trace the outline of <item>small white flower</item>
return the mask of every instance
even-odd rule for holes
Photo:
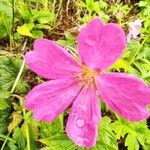
[[[140,33],[140,31],[142,24],[142,20],[138,19],[133,22],[131,22],[127,25],[129,25],[129,32],[127,36],[127,42],[129,43],[131,39],[132,38],[137,39],[137,37]]]

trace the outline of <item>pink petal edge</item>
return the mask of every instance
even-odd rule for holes
[[[105,25],[103,23],[99,18],[95,18],[85,27],[81,29],[81,30],[78,37],[78,47],[79,55],[81,59],[82,63],[88,66],[92,69],[97,69],[95,70],[103,71],[107,69],[121,56],[125,48],[126,43],[126,39],[125,34],[122,28],[118,25],[114,23],[109,23]]]
[[[77,80],[69,78],[71,79],[59,79],[48,81],[39,85],[35,87],[30,91],[26,97],[25,102],[25,108],[33,111],[33,117],[38,121],[45,121],[49,122],[52,121],[71,104],[73,100],[78,94],[81,88],[81,86]]]
[[[99,91],[99,94],[102,99],[112,110],[120,115],[126,119],[134,122],[143,120],[149,117],[149,113],[146,107],[149,103],[150,105],[150,91],[149,87],[146,86],[143,81],[137,78],[137,77],[121,73],[110,73],[108,74],[102,74],[97,76],[96,78],[98,91]]]
[[[67,53],[63,48],[58,45],[53,41],[45,39],[39,39],[34,42],[34,50],[26,53],[25,58],[27,64],[32,71],[45,78],[50,79],[56,79],[66,77],[66,76],[71,77],[76,76],[80,71],[81,73],[81,68],[79,65],[71,55],[72,54]]]
[[[81,146],[90,147],[95,146],[98,133],[98,124],[101,117],[100,112],[100,110],[96,93],[96,91],[92,85],[88,86],[85,86],[82,90],[78,96],[75,100],[72,107],[71,112],[68,119],[66,129],[67,134],[77,145]]]

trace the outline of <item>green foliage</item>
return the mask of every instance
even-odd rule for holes
[[[101,109],[103,117],[101,118],[96,146],[91,148],[86,148],[77,146],[70,140],[65,131],[67,117],[63,112],[53,123],[37,122],[33,119],[31,111],[24,110],[24,100],[26,95],[30,89],[30,85],[32,88],[44,80],[36,76],[32,73],[24,66],[19,79],[16,79],[20,73],[20,69],[23,63],[20,53],[24,54],[26,50],[31,49],[33,45],[32,46],[33,39],[45,37],[47,38],[54,39],[76,58],[77,56],[77,35],[81,26],[82,26],[88,22],[93,18],[99,16],[105,22],[117,22],[128,34],[128,24],[139,18],[142,20],[142,27],[138,38],[129,42],[121,58],[110,67],[106,72],[124,72],[135,75],[144,80],[150,86],[150,50],[149,46],[150,42],[150,0],[131,1],[111,0],[79,0],[75,1],[37,0],[14,0],[14,9],[13,6],[12,0],[1,0],[0,3],[0,82],[0,145],[4,146],[3,149],[10,150],[58,150],[62,149],[67,150],[119,150],[117,149],[137,150],[141,149],[146,150],[150,150],[150,139],[149,120],[137,123],[131,123],[117,116],[108,109],[104,103],[101,104],[102,109]],[[24,43],[24,40],[28,42],[24,50],[20,50],[20,46]],[[7,48],[3,46],[7,44]],[[15,45],[12,44],[14,41]]]
[[[62,134],[64,131],[63,118],[63,114],[61,114],[54,122],[50,123],[41,123],[40,127],[41,137],[44,138],[48,138],[55,135],[60,134]]]
[[[11,37],[11,31],[12,25],[11,23],[12,13],[10,5],[8,5],[8,3],[1,1],[0,2],[0,32],[1,30],[0,35],[0,39],[5,38],[3,37],[9,36],[10,39]]]
[[[145,122],[135,123],[128,122],[125,120],[119,117],[118,116],[118,120],[111,124],[112,131],[113,130],[116,134],[116,138],[119,139],[122,137],[125,138],[125,146],[129,147],[128,148],[128,150],[139,150],[141,144],[144,150],[146,146],[147,148],[147,141],[149,144],[150,140],[150,131],[147,127],[146,120]]]
[[[88,14],[88,16],[86,13],[84,17],[80,19],[80,20],[84,22],[88,22],[90,19],[92,15],[93,17],[97,15],[101,17],[102,19],[107,21],[109,20],[109,16],[105,13],[107,11],[108,5],[104,0],[95,1],[93,0],[86,0],[85,2],[81,1],[77,4],[78,6],[87,10]],[[86,19],[87,17],[87,21]]]
[[[23,3],[19,3],[18,9],[19,13],[24,21],[26,23],[22,24],[24,25],[18,26],[17,32],[20,34],[24,36],[28,36],[34,38],[44,37],[43,36],[43,31],[42,33],[41,29],[51,29],[50,25],[55,22],[55,17],[56,17],[54,12],[52,12],[47,8],[46,7],[43,11],[42,9],[40,10],[37,8],[32,9],[32,8],[28,7],[31,5],[29,3],[25,3],[21,2]]]
[[[117,150],[118,148],[117,140],[114,133],[113,133],[110,124],[111,126],[111,119],[108,117],[103,117],[100,124],[99,135],[96,146],[90,150],[100,150],[98,149],[105,150]]]
[[[7,109],[0,110],[0,128],[1,126],[0,130],[0,134],[6,134],[8,125],[9,123],[9,119],[8,121],[10,114],[10,108],[5,108]]]
[[[16,142],[18,150],[22,150],[26,148],[26,140],[21,129],[18,127],[16,127],[13,133],[13,137],[12,135],[13,138]]]
[[[10,103],[9,99],[10,97],[10,93],[6,91],[2,90],[0,92],[0,134],[6,133],[8,124],[8,119],[10,115]]]
[[[76,41],[74,37],[71,33],[67,32],[65,34],[65,38],[67,39],[63,40],[59,40],[57,41],[58,43],[59,44],[63,46],[64,47],[68,47],[66,46],[72,47],[76,47],[76,42],[74,41]]]
[[[58,134],[60,135],[56,135],[49,138],[39,140],[41,141],[39,142],[43,142],[42,143],[47,145],[48,146],[44,149],[49,150],[61,150],[59,149],[66,150],[75,150],[77,146],[66,136],[68,135],[62,134]]]
[[[7,57],[1,56],[0,59],[0,88],[4,89],[5,90],[10,90],[14,83],[18,74],[22,63],[22,59],[19,57]],[[29,87],[26,81],[22,79],[21,79],[18,84],[16,88],[16,92],[21,93],[22,93],[26,92],[29,88]],[[23,75],[24,74],[25,74],[27,70],[28,69],[24,69]],[[18,88],[18,92],[17,90]],[[22,86],[23,85],[25,86]]]
[[[0,111],[5,110],[5,109],[10,107],[9,106],[8,100],[10,96],[10,93],[6,91],[2,90],[0,92]]]

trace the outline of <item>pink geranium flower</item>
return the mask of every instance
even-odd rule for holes
[[[26,62],[31,69],[31,70],[47,79],[52,79],[33,88],[26,97],[25,104],[26,108],[33,111],[33,115],[36,120],[51,122],[63,112],[67,108],[72,104],[71,111],[67,122],[66,129],[67,134],[77,145],[82,146],[91,147],[95,145],[98,132],[98,125],[101,118],[101,114],[98,99],[99,96],[109,107],[113,111],[125,118],[131,121],[140,121],[147,118],[149,114],[146,107],[150,102],[150,90],[141,80],[133,76],[121,73],[105,73],[104,71],[116,61],[122,54],[125,48],[126,40],[125,34],[121,27],[113,23],[104,24],[100,19],[96,18],[90,22],[87,26],[81,29],[78,38],[78,49],[80,61],[75,60],[74,58],[61,47],[54,42],[46,39],[39,39],[35,41],[33,51],[29,52],[25,55]]]
[[[140,34],[140,30],[142,26],[142,20],[138,19],[133,22],[130,22],[129,25],[129,32],[127,36],[127,42],[129,43],[131,39],[131,38],[136,39],[137,39],[138,35]]]

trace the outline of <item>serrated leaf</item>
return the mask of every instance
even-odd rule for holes
[[[128,148],[128,150],[139,150],[139,145],[138,141],[136,137],[136,135],[132,134],[128,134],[125,140],[125,146],[129,147]]]
[[[26,122],[22,125],[21,131],[22,129],[23,134],[26,138],[30,137],[30,145],[31,149],[35,150],[39,150],[37,143],[36,143],[38,131],[38,126],[37,128],[36,124],[32,123],[33,124],[30,124]]]
[[[9,107],[8,102],[7,104],[6,100],[2,99],[0,99],[0,110],[3,110]]]
[[[121,137],[125,138],[125,135],[127,135],[126,139],[125,140],[125,145],[128,146],[128,149],[133,150],[131,149],[136,150],[140,147],[140,143],[144,149],[145,145],[146,147],[146,142],[149,137],[150,133],[149,129],[147,127],[146,121],[137,123],[134,123],[127,121],[124,119],[120,117],[116,117],[119,119],[113,123],[111,123],[111,127],[114,132],[115,132],[117,139],[121,139],[119,138]],[[130,143],[131,142],[133,143]]]
[[[0,90],[0,110],[3,110],[9,107],[10,107],[8,103],[8,99],[10,96],[10,92],[4,91],[5,90]]]
[[[26,146],[26,142],[25,138],[21,129],[17,127],[16,129],[15,127],[13,134],[13,138],[16,142],[18,146],[18,150],[24,150]]]
[[[111,119],[108,117],[103,117],[101,121],[99,133],[97,142],[95,147],[91,148],[91,150],[101,150],[99,149],[104,150],[118,150],[118,146],[116,137],[114,133],[113,133],[111,128],[110,125]]]
[[[122,59],[117,60],[111,67],[111,68],[116,70],[119,71],[120,69],[124,69],[125,73],[126,72],[130,71],[131,68],[128,62],[125,60],[121,58]]]
[[[11,88],[13,85],[19,72],[20,68],[22,64],[22,59],[19,57],[2,57],[4,56],[0,57],[0,89],[7,90],[11,90]],[[25,67],[22,74],[23,76],[24,74],[24,72],[25,74],[27,70]],[[20,82],[21,83],[23,79],[20,79],[18,85],[17,85],[18,87]],[[24,93],[20,91],[22,89],[19,89],[19,93]],[[28,85],[26,81],[26,83],[26,88]],[[24,87],[22,87],[23,89],[24,91]],[[17,87],[16,88],[17,90]]]
[[[9,141],[7,145],[9,146],[5,148],[8,149],[9,147],[9,150],[18,150],[17,146],[14,144],[16,143],[10,142]]]
[[[49,138],[41,139],[39,141],[44,144],[48,146],[46,149],[49,150],[61,150],[59,149],[64,150],[74,150],[78,147],[66,136],[68,135],[62,134],[58,134],[60,135],[56,135]]]
[[[30,88],[27,81],[25,80],[20,80],[17,85],[15,89],[15,91],[18,91],[16,92],[20,94],[27,93],[28,92]]]
[[[10,108],[6,108],[8,109],[0,110],[0,134],[5,134],[7,131],[7,127],[9,122],[8,119],[9,121],[10,112]]]
[[[50,123],[41,123],[40,125],[41,137],[43,138],[47,138],[57,134],[63,133],[64,131],[63,118],[63,114],[61,114],[54,122]]]

